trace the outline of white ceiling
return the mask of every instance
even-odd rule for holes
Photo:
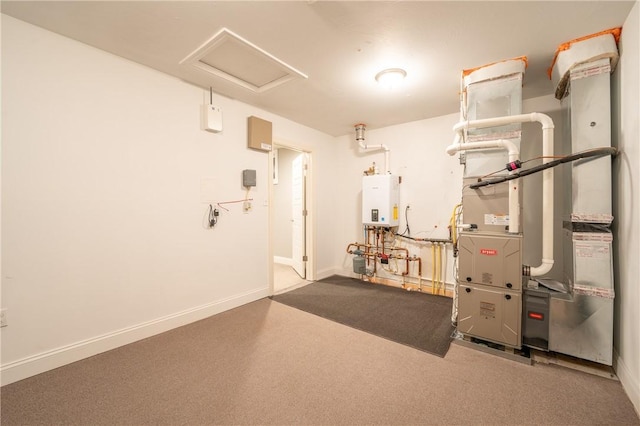
[[[447,1],[384,2],[354,1],[192,1],[68,1],[2,1],[2,13],[15,17],[177,77],[225,96],[251,104],[335,136],[351,133],[355,123],[365,123],[371,129],[457,112],[460,71],[525,54],[530,62],[524,80],[523,97],[530,98],[554,93],[546,73],[559,43],[622,25],[635,1],[473,1],[469,2]],[[180,62],[224,27],[306,75],[260,93],[244,88]],[[393,92],[375,85],[374,75],[388,67],[400,67],[408,71],[405,85]]]

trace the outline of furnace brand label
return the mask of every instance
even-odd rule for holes
[[[497,255],[497,250],[493,249],[489,249],[481,248],[480,250],[480,254],[482,255],[486,255],[493,256]]]

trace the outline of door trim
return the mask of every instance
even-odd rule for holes
[[[316,279],[315,248],[315,241],[316,237],[315,226],[315,210],[316,212],[315,200],[313,174],[313,151],[307,147],[299,145],[274,141],[272,148],[268,156],[268,170],[269,176],[274,176],[274,164],[275,150],[279,148],[287,149],[300,152],[307,154],[307,166],[305,184],[306,209],[307,213],[304,232],[306,236],[305,240],[305,251],[307,256],[306,275],[306,281],[313,281]],[[276,212],[274,210],[274,186],[273,179],[268,179],[268,195],[269,227],[268,272],[269,296],[274,295],[274,243],[275,239],[274,230],[274,220]]]

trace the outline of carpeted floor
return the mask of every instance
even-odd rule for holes
[[[640,425],[640,420],[619,382],[555,366],[545,365],[528,366],[453,344],[445,357],[441,358],[267,299],[263,299],[189,325],[2,387],[0,419],[1,426],[22,425],[118,426],[147,425],[425,425]]]
[[[345,325],[433,354],[444,357],[449,349],[453,327],[450,322],[452,302],[449,298],[404,290],[387,286],[368,283],[357,279],[335,275],[292,291],[274,296],[273,300]]]

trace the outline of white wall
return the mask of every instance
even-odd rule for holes
[[[213,100],[223,111],[224,132],[216,135],[199,130],[199,106],[210,96],[206,91],[142,66],[25,23],[2,14],[2,308],[7,309],[8,327],[2,328],[2,384],[7,383],[215,313],[266,296],[269,290],[269,259],[268,154],[246,148],[246,118],[253,114],[273,122],[274,139],[300,144],[312,153],[317,172],[316,181],[333,182],[327,166],[333,157],[334,138],[250,106],[216,95]],[[241,176],[242,169],[256,169],[257,185],[249,195],[254,198],[253,211],[243,215],[240,204],[228,205],[214,230],[203,227],[210,198],[217,202],[244,198]],[[328,271],[333,266],[331,233],[323,233],[316,240],[316,267]],[[314,186],[316,227],[322,228],[330,193]]]
[[[635,406],[636,410],[640,413],[640,271],[638,260],[640,256],[640,157],[639,150],[640,132],[638,99],[640,99],[640,50],[639,46],[640,34],[640,7],[637,1],[624,24],[619,48],[620,54],[620,62],[614,74],[612,94],[613,143],[621,151],[614,162],[614,223],[615,280],[616,284],[614,358],[617,373],[624,387]]]

